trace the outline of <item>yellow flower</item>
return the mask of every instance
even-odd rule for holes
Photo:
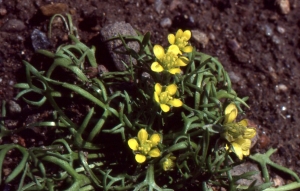
[[[243,158],[243,156],[248,156],[250,153],[251,141],[250,139],[238,138],[236,140],[230,143],[232,145],[233,149],[233,150],[240,160],[244,159]],[[226,150],[230,149],[229,148],[226,144]]]
[[[252,139],[256,134],[256,129],[251,127],[248,127],[248,121],[247,119],[243,119],[243,120],[239,122],[231,123],[224,124],[225,132],[223,135],[227,141],[228,140],[230,142],[234,141],[236,139],[241,137],[245,139]]]
[[[235,104],[231,103],[226,107],[225,111],[224,128],[224,132],[222,136],[232,145],[233,149],[233,150],[240,160],[242,160],[244,156],[248,156],[250,152],[251,143],[251,139],[256,135],[256,129],[251,127],[248,127],[248,120],[244,119],[239,122],[234,122],[238,114],[238,110]],[[232,151],[231,150],[226,144],[226,149]]]
[[[180,55],[182,54],[178,47],[179,46],[173,45],[169,46],[169,47],[166,53],[165,52],[162,46],[158,45],[155,45],[153,49],[154,53],[157,59],[157,61],[153,62],[151,66],[151,70],[155,72],[161,72],[165,70],[172,74],[180,73],[181,71],[179,67],[182,66],[186,66],[189,60],[188,59],[188,58],[182,56],[178,57],[178,53]]]
[[[151,135],[149,139],[148,138],[148,134],[146,130],[145,129],[141,129],[138,133],[137,139],[135,138],[129,139],[128,142],[129,147],[133,150],[135,154],[135,158],[138,163],[142,163],[146,161],[146,157],[148,156],[153,157],[159,157],[160,155],[160,151],[157,147],[157,146],[161,139],[160,135],[155,133],[156,134]]]
[[[162,165],[164,170],[166,171],[170,170],[174,170],[173,169],[175,165],[174,161],[176,158],[176,157],[169,154],[169,156],[168,154]]]
[[[166,87],[165,91],[162,92],[162,88],[161,84],[157,83],[156,82],[155,87],[154,98],[157,103],[159,103],[159,104],[161,108],[164,112],[168,112],[170,110],[170,106],[177,107],[179,107],[183,105],[182,101],[178,99],[171,97],[177,92],[177,88],[176,84],[171,84]]]
[[[188,53],[193,51],[193,47],[188,45],[188,41],[191,37],[191,31],[189,30],[182,31],[180,28],[176,33],[176,35],[172,34],[169,34],[168,36],[168,40],[171,45],[177,45],[181,51]]]

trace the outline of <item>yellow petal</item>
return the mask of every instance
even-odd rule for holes
[[[233,103],[232,103],[228,105],[225,110],[225,119],[224,124],[233,122],[236,119],[238,112],[236,105]]]
[[[180,28],[176,33],[176,36],[174,37],[179,38],[183,35],[183,32]]]
[[[248,156],[250,154],[250,150],[249,149],[245,151],[244,150],[242,151],[244,156]]]
[[[225,111],[225,115],[230,114],[232,110],[237,110],[237,108],[235,104],[234,103],[230,103],[226,108]]]
[[[249,139],[243,139],[243,140],[242,144],[238,143],[240,144],[243,151],[246,151],[250,149],[251,145],[251,140]]]
[[[139,145],[136,139],[132,138],[133,139],[129,139],[128,142],[129,147],[134,151],[138,150],[138,147]]]
[[[160,103],[159,97],[157,93],[158,92],[154,92],[154,98],[157,103]]]
[[[161,72],[165,69],[157,62],[153,62],[151,65],[151,70],[155,72]]]
[[[155,45],[153,49],[154,54],[156,57],[157,58],[160,60],[165,56],[165,52],[162,46],[158,45]]]
[[[157,83],[155,85],[155,91],[159,96],[161,94],[162,88],[161,84]]]
[[[138,133],[138,140],[139,140],[141,144],[147,140],[148,138],[148,134],[146,130],[145,129],[141,129]]]
[[[189,40],[191,37],[191,31],[189,30],[185,30],[183,33],[183,36],[187,39],[185,40]]]
[[[175,38],[174,34],[169,34],[168,36],[168,40],[170,44],[174,44],[175,42]]]
[[[170,108],[168,105],[164,104],[160,104],[161,109],[165,112],[167,112],[171,109]]]
[[[167,91],[170,96],[171,94],[171,96],[175,94],[177,90],[177,85],[175,84],[171,84],[166,87],[166,91]]]
[[[178,46],[176,45],[170,45],[167,51],[168,53],[171,52],[176,55],[180,54],[181,55],[182,54]]]
[[[157,148],[153,148],[155,149],[150,150],[148,154],[149,156],[154,157],[159,157],[160,155],[160,150]]]
[[[187,65],[189,61],[188,58],[184,57],[181,57],[177,59],[177,63],[176,66],[186,66]]]
[[[135,157],[135,158],[138,163],[142,163],[146,161],[146,156],[140,154],[136,154]]]
[[[180,74],[181,73],[181,69],[179,68],[171,68],[173,69],[169,69],[168,72],[172,74],[178,74],[176,73]]]
[[[184,47],[182,51],[186,53],[189,53],[193,51],[193,47],[191,46],[188,46]]]
[[[150,140],[151,141],[153,146],[157,146],[161,139],[159,134],[155,133],[156,134],[151,135]]]
[[[173,100],[169,100],[167,104],[168,104],[174,107],[181,107],[183,104],[181,100],[177,99],[171,99]]]
[[[254,128],[247,128],[244,133],[243,136],[243,138],[248,139],[252,139],[256,134],[256,129]]]
[[[248,125],[248,120],[246,119],[244,119],[239,122],[237,123],[240,125],[244,127],[247,127]]]
[[[241,161],[243,158],[243,151],[240,145],[234,142],[232,143],[231,143],[235,153]]]

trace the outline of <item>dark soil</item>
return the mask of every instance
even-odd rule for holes
[[[205,34],[204,39],[191,41],[198,50],[218,58],[231,76],[234,88],[240,97],[249,96],[248,103],[251,109],[246,109],[247,118],[251,119],[258,127],[260,139],[251,152],[264,152],[270,148],[278,148],[278,152],[271,158],[276,162],[289,168],[300,174],[299,152],[300,142],[299,136],[300,132],[300,77],[300,3],[296,0],[290,0],[290,12],[283,14],[275,0],[135,0],[57,0],[53,1],[45,0],[0,0],[0,101],[5,100],[13,105],[12,101],[17,92],[12,85],[25,80],[25,70],[22,60],[31,61],[34,53],[31,36],[35,28],[47,33],[50,16],[46,16],[47,13],[41,11],[40,7],[52,3],[64,3],[55,11],[71,13],[79,34],[81,41],[89,45],[99,45],[99,30],[105,25],[119,21],[126,21],[143,34],[150,31],[152,43],[167,44],[167,33],[173,33],[179,28],[193,30]],[[18,101],[22,110],[22,117],[18,112],[17,106],[9,110],[6,120],[9,128],[17,128],[31,121],[46,119],[48,110],[43,111],[28,109],[27,105]],[[67,41],[67,33],[59,22],[54,28],[54,36],[51,40],[51,45],[45,47],[54,50],[57,45]],[[51,135],[51,131],[35,132],[36,141],[46,141]],[[17,139],[26,146],[28,138],[22,137],[22,134],[17,134],[9,139],[1,140],[7,143]],[[166,22],[168,17],[172,23]],[[43,69],[41,64],[37,69]],[[286,181],[290,177],[283,177]],[[25,116],[26,111],[31,111]]]

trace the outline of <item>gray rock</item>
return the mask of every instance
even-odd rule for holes
[[[169,18],[163,18],[160,22],[160,26],[164,28],[169,28],[172,24],[172,20]]]
[[[37,29],[34,29],[34,30],[31,35],[32,45],[35,51],[41,49],[48,49],[51,45],[51,44],[47,37],[44,33]]]
[[[154,4],[155,7],[155,11],[160,14],[164,12],[165,6],[162,0],[156,0]]]
[[[288,14],[290,11],[290,5],[289,0],[276,0],[275,3],[279,8],[281,13],[284,14]]]
[[[192,39],[193,39],[199,43],[204,47],[206,47],[207,43],[208,45],[209,39],[207,35],[205,35],[207,34],[203,32],[198,30],[191,30],[192,34]]]
[[[280,34],[284,34],[285,32],[285,28],[281,27],[282,26],[277,26],[277,30]]]
[[[265,35],[268,36],[272,36],[273,34],[273,30],[270,26],[266,24],[265,27]]]
[[[9,106],[9,112],[13,114],[16,113],[20,113],[21,112],[21,108],[19,104],[12,100],[11,100],[8,102]]]
[[[228,74],[232,82],[235,83],[241,82],[241,76],[239,74],[232,71],[229,71]]]
[[[231,175],[233,176],[237,176],[250,171],[259,171],[259,173],[251,176],[250,180],[246,179],[241,179],[236,182],[236,183],[241,185],[248,186],[255,180],[256,180],[256,184],[254,185],[259,185],[263,183],[264,183],[262,177],[260,170],[257,165],[252,163],[247,162],[245,163],[241,163],[243,164],[234,167],[231,171]]]
[[[281,44],[281,41],[279,37],[275,35],[272,37],[272,42],[278,45],[279,44]]]
[[[285,92],[289,89],[288,88],[285,84],[279,84],[275,86],[275,89],[276,93]]]
[[[1,28],[0,30],[3,31],[10,32],[14,32],[21,31],[25,29],[26,29],[26,27],[23,21],[16,19],[11,19],[9,20],[5,23],[4,24]]]
[[[130,24],[123,21],[121,22],[117,22],[113,24],[110,24],[106,26],[101,29],[100,33],[102,40],[103,41],[107,41],[107,48],[111,56],[115,66],[118,70],[122,71],[126,70],[126,65],[125,67],[124,63],[128,65],[131,63],[136,65],[137,61],[136,60],[128,55],[124,54],[116,53],[119,52],[126,52],[126,48],[123,46],[122,41],[118,39],[114,40],[108,40],[114,37],[118,37],[119,35],[128,36],[136,36],[137,34],[136,32]],[[127,43],[127,46],[137,52],[141,49],[138,42],[131,41]]]
[[[236,51],[240,49],[240,46],[236,39],[231,39],[227,41],[227,45],[229,48],[230,49],[232,50],[230,51]]]

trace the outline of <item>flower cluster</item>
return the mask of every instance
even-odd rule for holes
[[[182,55],[182,52],[187,53],[192,52],[193,48],[189,45],[188,41],[191,37],[191,31],[187,30],[183,32],[180,28],[175,34],[168,34],[168,40],[171,45],[168,47],[166,53],[164,48],[159,45],[155,45],[153,49],[154,54],[156,58],[156,61],[152,63],[151,68],[152,71],[160,73],[161,72],[166,71],[171,74],[180,74],[181,72],[180,66],[186,66],[189,62],[188,58]],[[156,83],[154,88],[155,90],[154,95],[154,99],[160,106],[163,112],[167,112],[170,110],[170,106],[179,107],[183,105],[182,101],[181,101],[172,97],[177,93],[177,88],[176,84],[171,84],[166,87],[164,91],[161,90],[163,89],[162,84]]]
[[[165,71],[173,75],[182,73],[180,67],[188,65],[189,59],[182,54],[192,52],[193,48],[188,42],[191,37],[191,31],[187,30],[183,32],[180,28],[175,34],[169,34],[168,39],[170,46],[166,49],[159,45],[155,45],[153,48],[154,56],[155,54],[156,60],[151,65],[151,70],[158,73]],[[135,154],[135,158],[138,163],[144,163],[148,157],[159,157],[161,153],[157,146],[161,139],[159,134],[152,134],[148,140],[149,135],[145,129],[141,129],[138,133],[137,138],[132,138],[128,140],[128,144]],[[170,111],[170,107],[180,107],[184,104],[180,99],[174,98],[178,88],[176,84],[165,81],[165,83],[170,85],[163,86],[159,83],[155,83],[154,90],[154,99],[159,105],[162,111],[166,112]],[[165,171],[172,170],[175,165],[174,160],[177,158],[168,154],[163,161],[162,166]],[[166,77],[165,79],[171,79]]]
[[[137,138],[132,138],[128,140],[128,144],[130,148],[134,151],[135,155],[135,158],[138,163],[142,163],[146,161],[146,157],[148,156],[153,157],[159,157],[160,155],[160,151],[157,147],[158,143],[162,140],[161,139],[160,135],[155,133],[156,134],[151,135],[149,139],[148,138],[149,136],[146,130],[145,129],[141,129],[138,133]]]
[[[226,149],[232,151],[234,151],[237,156],[241,161],[243,158],[243,156],[247,156],[250,154],[251,140],[256,134],[256,129],[251,127],[248,127],[248,121],[249,120],[245,119],[239,122],[234,122],[238,114],[238,110],[235,104],[233,103],[232,103],[227,106],[225,110],[224,129],[223,137],[230,143],[233,149],[233,150],[227,145],[226,144]]]
[[[181,72],[180,66],[186,66],[189,61],[187,57],[182,56],[182,52],[183,52],[187,53],[192,52],[193,47],[188,45],[188,41],[191,37],[191,31],[187,30],[183,32],[180,28],[176,34],[177,35],[171,34],[168,35],[168,40],[171,45],[168,47],[166,53],[163,47],[159,45],[155,45],[153,49],[153,51],[157,61],[153,62],[151,66],[151,70],[155,72],[159,72],[166,71],[172,74],[182,73]]]

